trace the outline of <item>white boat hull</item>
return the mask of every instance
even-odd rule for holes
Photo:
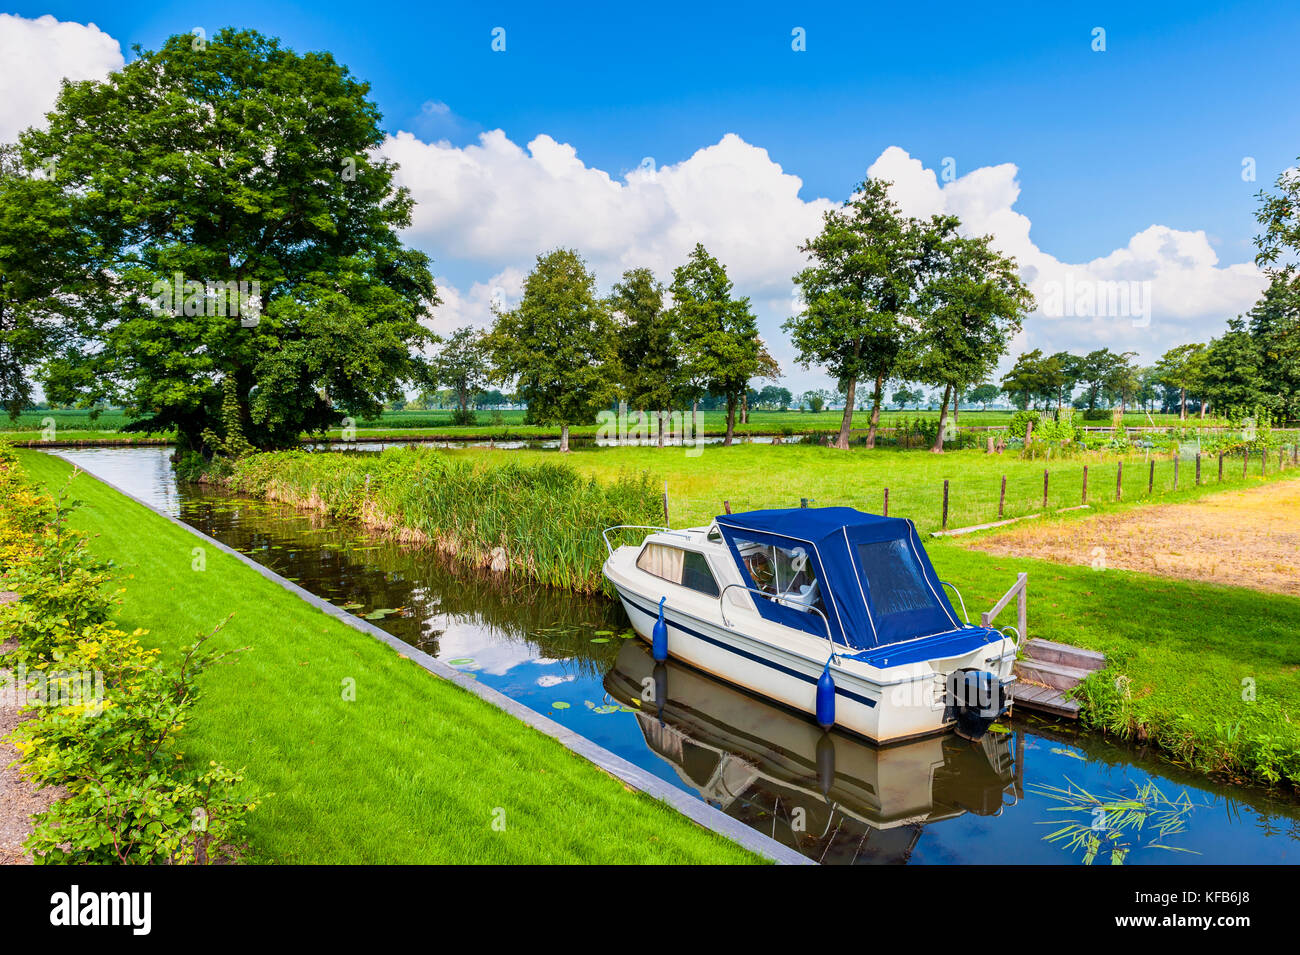
[[[744,617],[747,633],[726,624],[721,619],[668,604],[664,605],[668,655],[715,677],[810,716],[816,715],[816,685],[830,655],[829,643],[769,622],[752,612],[729,611],[727,616]],[[879,743],[897,742],[946,731],[955,724],[955,714],[948,704],[947,683],[949,674],[966,669],[990,670],[1005,684],[1013,679],[1014,643],[1009,638],[988,643],[959,657],[882,668],[841,657],[829,667],[835,686],[835,725]],[[634,630],[641,639],[651,642],[657,615],[658,596],[635,592],[607,562],[606,574],[616,586]]]

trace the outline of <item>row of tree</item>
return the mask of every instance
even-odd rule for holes
[[[462,413],[489,384],[511,388],[535,422],[568,428],[621,398],[634,408],[662,411],[717,400],[727,411],[727,441],[751,404],[787,406],[792,400],[759,333],[748,299],[736,295],[723,265],[698,244],[664,287],[648,268],[629,269],[606,296],[577,252],[561,248],[539,256],[516,307],[498,309],[490,332],[460,329],[441,342],[428,326],[439,299],[427,256],[402,244],[413,203],[378,150],[384,137],[368,87],[326,53],[300,55],[257,33],[227,29],[199,47],[181,34],[100,81],[66,83],[42,129],[26,130],[14,146],[0,146],[0,403],[14,415],[34,398],[33,373],[53,403],[125,407],[138,430],[175,430],[181,449],[287,446],[348,416],[369,419],[410,390],[452,389]],[[801,247],[809,263],[795,278],[804,306],[786,322],[800,365],[827,370],[846,399],[837,444],[846,448],[859,386],[870,388],[872,446],[889,381],[941,389],[940,451],[950,406],[996,387],[987,380],[1034,303],[1012,260],[995,252],[988,237],[962,237],[956,217],[906,218],[889,198],[887,183],[869,179]],[[1295,418],[1300,376],[1296,263],[1300,176],[1279,177],[1277,195],[1261,193],[1259,261],[1272,278],[1264,299],[1216,340],[1172,350],[1147,373],[1132,364],[1132,354],[1023,355],[999,388],[1023,404],[1084,400],[1085,406],[1143,401],[1144,382],[1157,382],[1205,409],[1263,402]],[[227,288],[257,288],[241,313],[230,315]]]

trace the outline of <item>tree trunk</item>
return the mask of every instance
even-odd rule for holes
[[[559,450],[563,453],[569,452],[569,440],[570,426],[564,423],[561,427],[561,437]]]
[[[953,408],[954,428],[959,427],[959,412],[960,388],[955,388],[952,397]]]
[[[1204,420],[1208,406],[1208,402],[1201,398],[1200,403],[1200,418]]]
[[[665,447],[665,438],[664,429],[665,413],[662,409],[657,412],[657,420],[658,424],[657,433],[657,444],[659,448]]]
[[[748,388],[746,389],[742,396],[741,403],[741,425],[748,425],[749,421]]]
[[[1185,388],[1180,388],[1180,420],[1187,420],[1186,401],[1186,392]]]
[[[883,373],[876,377],[873,393],[873,402],[865,448],[874,449],[880,416],[884,378]]]
[[[698,439],[699,435],[698,404],[698,399],[692,401],[692,436]]]
[[[952,385],[946,385],[942,403],[942,407],[938,430],[934,444],[931,449],[931,453],[943,453],[944,437],[947,421],[948,408],[952,390]]]
[[[856,377],[850,377],[847,383],[846,400],[839,431],[835,446],[839,450],[847,450],[849,446],[849,441],[857,383]]]
[[[727,408],[726,431],[723,446],[728,447],[732,445],[734,432],[737,401],[734,395],[728,393],[727,400]]]

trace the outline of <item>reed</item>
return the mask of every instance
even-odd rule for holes
[[[436,449],[402,448],[376,453],[335,453],[277,452],[255,455],[238,462],[223,483],[240,492],[307,507],[384,530],[404,542],[433,547],[469,565],[527,577],[543,584],[580,592],[602,590],[601,566],[607,553],[600,533],[606,526],[655,522],[660,516],[660,503],[651,477],[626,473],[610,481],[583,476],[564,462],[489,463],[454,457]]]

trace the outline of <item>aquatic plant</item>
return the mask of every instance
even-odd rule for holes
[[[1132,851],[1143,848],[1182,852],[1196,851],[1168,844],[1169,840],[1187,830],[1187,818],[1198,806],[1186,791],[1172,801],[1149,779],[1130,796],[1112,792],[1102,796],[1094,795],[1065,776],[1066,788],[1037,784],[1028,787],[1033,791],[1060,804],[1047,811],[1087,818],[1085,822],[1071,822],[1043,837],[1047,842],[1063,845],[1070,853],[1083,852],[1083,864],[1091,866],[1101,854],[1107,854],[1111,865],[1122,865]],[[1039,825],[1055,825],[1048,821]]]

